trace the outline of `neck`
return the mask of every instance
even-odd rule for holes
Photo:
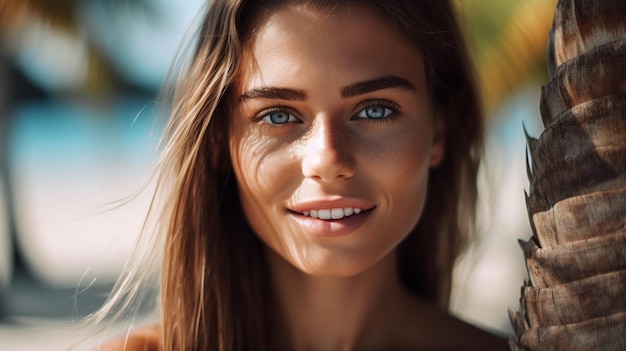
[[[401,307],[409,299],[409,295],[403,288],[398,278],[395,252],[390,254],[368,270],[356,276],[348,277],[318,277],[305,274],[273,252],[269,252],[269,265],[282,322],[277,335],[278,345],[287,346],[291,350],[350,350],[370,347],[379,344],[389,343],[391,326],[400,322]]]

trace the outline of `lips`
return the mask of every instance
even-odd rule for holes
[[[291,212],[307,217],[324,220],[337,220],[366,212],[374,208],[375,204],[369,201],[357,198],[341,197],[335,197],[333,198],[328,198],[315,200],[311,200],[300,202],[296,202],[286,209]]]
[[[307,232],[316,236],[343,236],[355,232],[361,225],[367,221],[376,205],[368,201],[352,198],[337,198],[328,200],[301,202],[287,209],[293,219]]]

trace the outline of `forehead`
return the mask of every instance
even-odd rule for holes
[[[292,6],[272,12],[259,21],[254,35],[247,44],[244,54],[241,87],[252,85],[273,85],[280,82],[282,86],[290,79],[295,79],[314,68],[325,68],[327,78],[341,78],[347,80],[363,80],[364,76],[405,75],[410,73],[417,78],[423,74],[423,66],[420,53],[413,43],[388,23],[381,14],[372,8],[362,6],[338,7],[331,10],[322,10],[301,6]]]

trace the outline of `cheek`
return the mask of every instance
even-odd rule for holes
[[[396,138],[393,144],[383,153],[375,157],[368,158],[372,169],[376,170],[377,181],[385,195],[386,201],[389,205],[393,219],[388,223],[393,226],[398,226],[398,230],[406,235],[418,221],[423,209],[427,192],[430,166],[430,158],[431,144],[423,139],[416,135],[410,135],[404,138]]]
[[[289,160],[292,158],[287,150],[273,151],[268,151],[261,148],[244,151],[242,149],[237,157],[233,157],[233,164],[236,174],[239,187],[245,190],[242,194],[255,200],[259,206],[266,207],[286,197],[296,171]]]
[[[418,133],[397,133],[392,135],[388,135],[382,142],[368,144],[364,147],[362,160],[371,166],[367,167],[378,175],[380,182],[386,184],[386,187],[394,189],[406,189],[423,183],[428,173],[432,149],[431,136]]]
[[[268,215],[269,209],[262,205],[268,202],[268,197],[271,192],[271,186],[264,181],[266,179],[273,179],[273,175],[269,175],[265,174],[266,163],[260,161],[262,157],[258,152],[242,152],[241,148],[231,148],[231,158],[239,191],[239,197],[245,219],[256,234],[265,242],[271,245],[272,239],[268,237],[265,233],[272,230],[273,223]],[[253,168],[246,165],[255,165]]]
[[[240,200],[247,220],[256,233],[262,236],[266,232],[275,232],[278,228],[276,217],[280,215],[283,209],[280,205],[288,195],[294,172],[290,159],[289,150],[284,150],[275,144],[260,136],[251,128],[235,128],[231,136],[230,148],[232,164],[238,184]]]
[[[269,147],[267,142],[251,128],[246,128],[236,122],[230,135],[230,150],[231,160],[240,190],[241,196],[247,198],[261,198],[266,194],[270,192],[272,188],[271,181],[277,176],[273,172],[272,166],[275,162],[272,151]]]
[[[399,212],[399,216],[406,216],[412,222],[416,222],[421,214],[424,204],[428,186],[429,164],[427,156],[422,158],[408,161],[405,158],[404,165],[396,168],[396,173],[394,179],[389,179],[388,183],[390,191],[395,195],[395,207]]]
[[[260,202],[258,198],[263,186],[254,181],[259,179],[257,172],[259,168],[261,158],[259,153],[254,147],[255,142],[249,133],[235,123],[230,134],[229,146],[231,161],[235,175],[239,191],[239,195],[245,215],[252,224],[250,214],[254,212],[255,204]],[[251,167],[245,165],[253,165]]]
[[[266,153],[261,150],[251,152],[239,152],[232,158],[237,179],[242,207],[246,220],[257,237],[269,248],[280,256],[298,266],[297,262],[302,262],[302,248],[307,246],[297,236],[283,235],[286,233],[295,232],[294,228],[290,228],[284,221],[285,209],[282,205],[289,194],[289,179],[293,172],[289,170],[290,166],[285,162],[285,158],[276,155],[286,155],[279,153]]]

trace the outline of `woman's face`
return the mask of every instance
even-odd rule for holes
[[[441,125],[429,97],[423,63],[420,54],[370,10],[363,8],[344,8],[328,14],[300,7],[289,7],[273,14],[261,24],[244,57],[244,71],[233,98],[235,107],[230,130],[230,152],[246,218],[257,235],[277,254],[304,272],[324,276],[353,276],[370,267],[394,250],[418,222],[425,202],[429,168],[440,163],[444,153]]]

